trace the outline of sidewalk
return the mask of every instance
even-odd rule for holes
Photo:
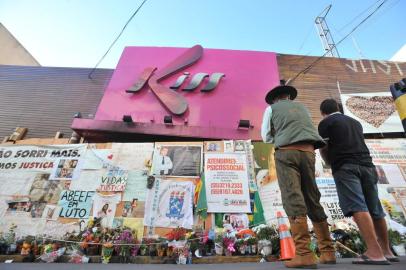
[[[52,263],[48,264],[42,263],[16,263],[8,264],[0,263],[0,270],[20,270],[24,269],[35,270],[46,270],[50,269],[67,270],[82,270],[93,269],[102,270],[106,269],[113,270],[175,270],[183,269],[200,270],[269,270],[286,269],[282,262],[272,262],[268,263],[246,263],[224,264],[208,264],[177,265],[135,264],[79,264],[57,263]],[[394,263],[389,266],[359,265],[355,265],[351,264],[352,259],[340,259],[336,265],[319,265],[319,269],[356,270],[371,270],[375,269],[400,270],[406,269],[406,257],[401,257],[401,263]]]

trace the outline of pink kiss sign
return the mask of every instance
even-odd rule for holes
[[[267,91],[279,83],[278,67],[275,53],[267,52],[212,49],[204,49],[198,45],[190,48],[142,47],[126,47],[102,99],[99,105],[94,121],[122,121],[124,115],[130,116],[138,129],[130,132],[157,135],[204,138],[209,139],[248,139],[259,140],[262,114],[266,106],[264,99]]]

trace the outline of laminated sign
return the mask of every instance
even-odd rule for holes
[[[248,179],[247,162],[246,155],[243,153],[207,153],[205,156],[205,182],[208,208],[208,212],[221,213],[251,213]]]

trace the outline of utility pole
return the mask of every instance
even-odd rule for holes
[[[326,17],[328,13],[332,6],[331,3],[329,6],[325,8],[322,12],[315,20],[315,25],[319,35],[323,48],[327,53],[326,56],[331,57],[340,57],[331,33],[328,26],[326,21]]]

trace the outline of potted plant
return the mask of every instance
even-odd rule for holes
[[[275,226],[265,225],[264,223],[253,228],[253,230],[256,234],[258,243],[257,242],[258,247],[258,251],[256,252],[260,252],[263,256],[267,256],[272,254],[272,252],[277,253],[279,250],[279,235],[277,230]]]
[[[5,242],[7,246],[6,254],[13,254],[16,250],[17,247],[16,242],[16,238],[15,240],[16,235],[15,230],[17,227],[15,224],[11,224],[11,225],[8,232],[4,235]]]
[[[235,241],[235,247],[239,253],[239,254],[244,255],[246,254],[247,249],[247,245],[244,239],[239,239]]]
[[[107,264],[109,263],[112,256],[113,250],[113,243],[109,241],[107,242],[105,242],[102,247],[102,263]]]
[[[216,255],[220,255],[219,256],[223,255],[223,236],[221,234],[217,234],[215,238],[215,249]]]
[[[398,231],[395,231],[391,229],[388,232],[389,236],[389,240],[395,252],[398,256],[405,256],[405,237],[401,235]]]
[[[250,237],[246,239],[248,249],[250,254],[256,254],[257,252],[257,245],[258,241],[256,237]]]
[[[147,246],[145,244],[141,244],[140,247],[139,251],[141,256],[145,256],[147,253]]]
[[[5,254],[7,250],[8,246],[8,245],[5,238],[4,237],[3,233],[1,231],[0,233],[0,254]]]
[[[167,255],[168,244],[167,240],[165,238],[161,238],[161,237],[157,239],[157,246],[156,244],[157,250],[157,256],[162,257],[164,257],[166,253]]]

